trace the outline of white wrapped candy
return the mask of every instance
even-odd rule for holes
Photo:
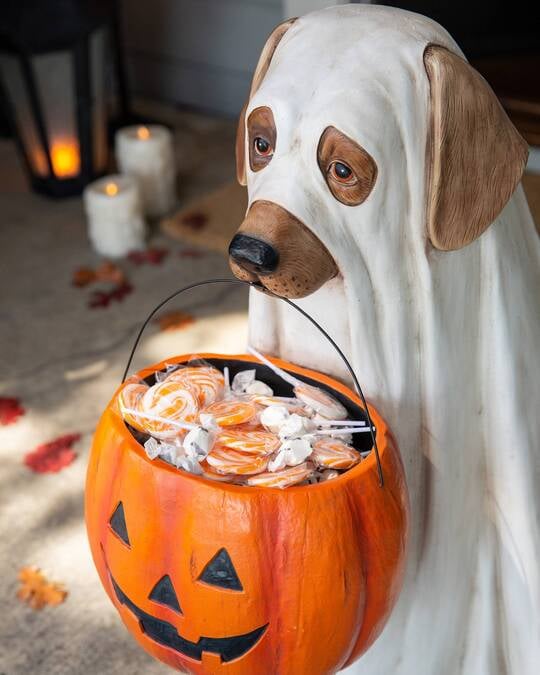
[[[294,413],[289,415],[289,417],[284,420],[277,433],[282,440],[300,438],[315,431],[316,427],[312,420],[307,417]]]
[[[260,414],[260,422],[267,430],[273,433],[278,433],[281,427],[288,418],[289,416],[289,411],[284,405],[270,405],[263,410]]]
[[[245,393],[246,388],[249,384],[255,380],[256,376],[256,369],[251,369],[238,372],[234,377],[232,382],[231,387],[232,392],[238,394]]]
[[[160,447],[161,445],[157,439],[150,437],[144,444],[145,451],[149,459],[154,460],[159,456],[160,452]]]
[[[202,427],[196,427],[188,432],[183,441],[183,448],[187,457],[200,461],[205,458],[212,449],[216,436],[215,432]]]
[[[177,460],[176,466],[184,470],[184,471],[198,475],[201,475],[203,472],[198,460],[195,458],[183,456],[179,456]]]
[[[248,394],[254,395],[273,396],[273,390],[266,384],[258,380],[254,380],[247,385],[245,392]]]
[[[312,453],[311,441],[305,438],[299,439],[289,439],[282,444],[275,458],[269,462],[268,467],[269,471],[274,472],[282,469],[287,466],[297,466],[306,460]]]
[[[236,394],[245,394],[272,396],[273,394],[273,390],[263,382],[256,380],[256,369],[249,369],[237,373],[233,379],[231,387],[232,392]]]

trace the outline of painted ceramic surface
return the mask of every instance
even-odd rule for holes
[[[292,23],[279,42],[267,72],[247,106],[246,118],[259,106],[271,109],[277,132],[275,153],[265,169],[251,171],[246,148],[246,170],[250,204],[262,199],[280,205],[311,230],[335,259],[340,274],[297,304],[316,318],[344,349],[367,393],[396,434],[404,461],[411,502],[411,548],[403,592],[381,637],[348,673],[392,675],[535,675],[540,661],[540,458],[540,428],[537,411],[540,394],[540,375],[538,371],[540,244],[520,185],[486,231],[469,245],[452,252],[436,250],[430,242],[426,225],[429,127],[433,103],[423,57],[429,43],[462,54],[446,30],[427,18],[392,8],[353,4],[310,14]],[[319,336],[282,303],[253,291],[250,307],[251,342],[257,349],[346,379],[342,365]],[[368,197],[359,206],[348,206],[333,198],[316,161],[320,135],[331,125],[362,146],[378,166],[377,179]],[[474,188],[479,200],[489,199],[493,184],[482,179]],[[497,138],[484,145],[501,162]]]

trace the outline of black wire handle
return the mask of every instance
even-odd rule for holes
[[[136,350],[145,329],[156,313],[171,300],[184,293],[195,288],[213,284],[228,284],[247,285],[270,296],[281,300],[296,310],[314,325],[334,348],[345,364],[364,406],[368,420],[369,427],[375,453],[380,487],[384,487],[384,478],[374,429],[367,403],[358,380],[349,362],[340,348],[330,335],[308,314],[297,305],[287,298],[276,295],[257,283],[245,281],[239,279],[217,278],[191,284],[176,291],[167,297],[154,308],[141,326],[129,356],[127,364],[122,377],[122,383],[125,381]]]

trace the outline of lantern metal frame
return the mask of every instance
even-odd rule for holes
[[[129,99],[120,42],[120,26],[117,2],[90,3],[87,17],[82,13],[67,27],[64,35],[56,28],[56,35],[49,41],[38,34],[34,24],[28,34],[17,35],[17,22],[13,21],[12,34],[4,27],[0,36],[0,54],[16,60],[25,96],[33,122],[36,139],[41,146],[46,172],[40,172],[36,167],[36,162],[22,132],[17,108],[18,102],[11,99],[8,85],[2,82],[2,74],[0,68],[0,95],[5,111],[5,116],[22,157],[25,169],[32,187],[36,191],[52,197],[61,198],[80,194],[86,185],[107,172],[110,117],[107,113],[107,88],[104,71],[99,93],[102,97],[103,119],[99,127],[103,132],[102,142],[103,156],[97,167],[95,153],[95,139],[94,101],[97,94],[92,77],[92,48],[91,41],[100,31],[104,31],[103,41],[100,48],[105,66],[109,54],[112,58],[112,76],[115,84],[118,119],[129,118]],[[63,53],[69,61],[73,89],[70,93],[73,103],[69,113],[74,129],[74,143],[77,147],[78,171],[72,175],[61,176],[54,166],[52,150],[52,132],[47,129],[46,108],[41,99],[38,83],[40,75],[36,72],[32,61],[41,56]],[[51,2],[46,9],[52,16],[62,8],[61,2],[56,9]]]

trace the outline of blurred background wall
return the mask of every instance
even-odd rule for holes
[[[131,83],[135,93],[226,115],[236,115],[243,104],[258,56],[268,34],[283,19],[334,4],[346,4],[339,0],[138,0],[134,2],[123,0],[123,25]],[[396,0],[383,2],[378,3],[401,7],[429,16],[445,26],[461,46],[466,55],[490,82],[505,104],[531,143],[540,144],[540,133],[536,129],[540,116],[539,91],[540,53],[538,24],[533,18],[534,3],[520,0],[511,3],[492,0]]]

